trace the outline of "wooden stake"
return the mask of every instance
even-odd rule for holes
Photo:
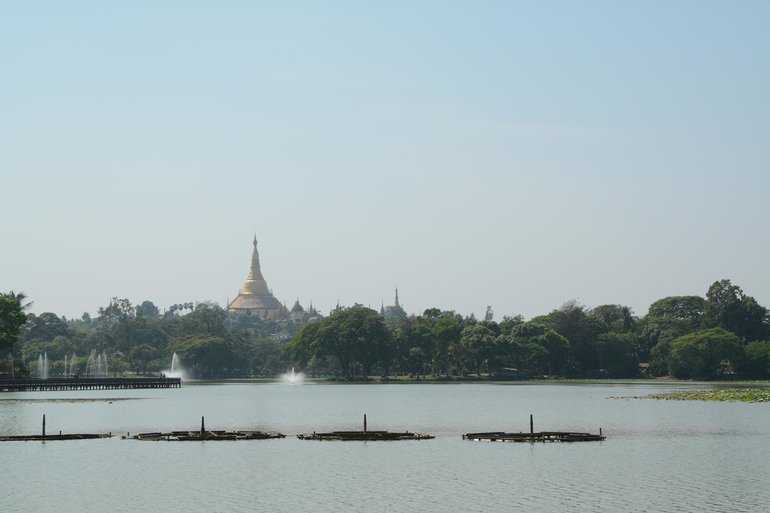
[[[46,435],[46,418],[45,414],[43,414],[42,427],[42,436],[45,437]]]
[[[364,415],[364,433],[368,432],[367,431],[367,418],[365,413]]]
[[[530,434],[532,434],[534,433],[533,424],[533,416],[534,415],[530,414]]]
[[[205,427],[204,418],[202,415],[201,420],[200,436],[202,439],[205,435]]]

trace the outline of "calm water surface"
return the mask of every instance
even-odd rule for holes
[[[367,412],[370,429],[407,430],[436,434],[436,440],[374,443],[301,441],[292,436],[282,440],[210,443],[143,442],[119,439],[81,441],[0,443],[0,512],[182,511],[187,512],[271,511],[400,511],[757,512],[770,510],[770,405],[614,399],[610,397],[647,395],[687,385],[639,384],[606,385],[506,384],[375,385],[191,384],[178,390],[0,393],[0,434],[27,434],[40,432],[42,414],[47,414],[47,432],[136,432],[198,428],[203,414],[208,429],[259,429],[280,431],[288,435],[311,431],[361,428],[362,415]],[[542,444],[482,443],[461,440],[461,433],[491,430],[528,431],[529,413],[534,414],[536,430],[604,431],[609,439],[602,443]]]

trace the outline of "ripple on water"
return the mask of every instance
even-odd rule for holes
[[[4,475],[0,511],[48,511],[85,513],[92,511],[167,511],[203,512],[218,511],[413,511],[640,512],[762,512],[770,501],[770,426],[766,405],[687,404],[655,401],[611,401],[600,387],[516,386],[347,386],[299,387],[247,385],[228,385],[136,394],[154,401],[120,401],[106,405],[107,398],[75,403],[63,402],[0,402],[0,426],[22,433],[39,430],[39,414],[47,411],[54,422],[67,427],[99,427],[115,432],[194,426],[204,414],[207,425],[245,428],[258,423],[291,434],[321,427],[344,429],[356,428],[362,413],[369,413],[370,425],[441,433],[434,441],[382,443],[306,442],[292,438],[261,442],[201,443],[134,442],[119,439],[49,443],[6,443],[0,446],[0,475]],[[578,444],[491,444],[461,440],[460,433],[488,429],[526,429],[529,412],[542,429],[582,428],[594,431],[601,425],[609,436],[605,442]],[[637,395],[632,387],[615,387],[612,394]]]

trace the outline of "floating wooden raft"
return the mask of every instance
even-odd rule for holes
[[[436,438],[432,435],[420,433],[402,432],[374,431],[367,430],[367,422],[366,415],[364,415],[364,431],[335,431],[331,432],[298,434],[297,437],[302,440],[327,440],[350,441],[383,441],[406,440],[423,440]]]
[[[205,424],[204,417],[201,417],[201,430],[193,431],[179,431],[142,433],[132,436],[128,434],[121,439],[129,439],[151,441],[223,441],[246,440],[257,440],[283,438],[286,436],[278,432],[245,431],[205,430]]]
[[[381,441],[404,440],[417,440],[434,439],[433,435],[419,433],[403,432],[403,433],[383,431],[332,431],[334,432],[297,434],[297,438],[304,440],[330,440],[353,441]]]
[[[0,435],[0,441],[53,441],[72,440],[95,439],[108,438],[112,437],[112,433],[106,434],[80,433],[66,434],[62,434],[60,430],[59,435],[46,435],[46,418],[43,414],[42,427],[42,433],[39,435],[14,435],[8,436]]]
[[[572,432],[547,432],[525,433],[485,432],[483,433],[469,433],[463,435],[463,439],[479,441],[494,441],[525,442],[572,442],[601,441],[607,437],[595,434]]]
[[[601,427],[598,434],[575,432],[534,432],[532,415],[530,415],[530,433],[524,433],[490,432],[468,433],[463,435],[463,439],[468,440],[480,441],[521,442],[577,442],[600,441],[607,439],[603,436]]]
[[[0,436],[0,441],[50,441],[73,440],[95,439],[108,438],[112,437],[112,434],[73,433],[75,434],[40,435],[26,435],[4,436]]]

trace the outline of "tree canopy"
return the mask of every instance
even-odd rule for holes
[[[20,330],[27,320],[24,310],[29,306],[25,303],[26,297],[23,293],[15,293],[11,291],[8,293],[0,293],[0,350],[7,350],[12,348],[15,343]]]
[[[520,316],[505,316],[497,323],[489,307],[483,320],[438,308],[426,308],[421,315],[392,316],[358,305],[333,310],[326,318],[316,312],[302,321],[265,319],[255,314],[228,312],[215,303],[182,301],[162,311],[149,299],[135,305],[126,298],[115,297],[92,318],[86,313],[79,319],[66,319],[51,312],[25,315],[23,294],[0,294],[0,348],[34,375],[39,355],[48,353],[51,376],[86,369],[89,356],[97,353],[109,356],[111,371],[124,374],[153,374],[167,369],[175,352],[196,377],[275,376],[295,366],[312,376],[348,380],[373,376],[406,375],[418,379],[498,379],[560,377],[630,377],[671,375],[698,379],[765,378],[770,374],[770,339],[768,310],[727,279],[713,283],[704,296],[668,296],[652,302],[646,315],[637,317],[628,306],[611,303],[590,307],[571,300],[549,313],[526,320]]]

